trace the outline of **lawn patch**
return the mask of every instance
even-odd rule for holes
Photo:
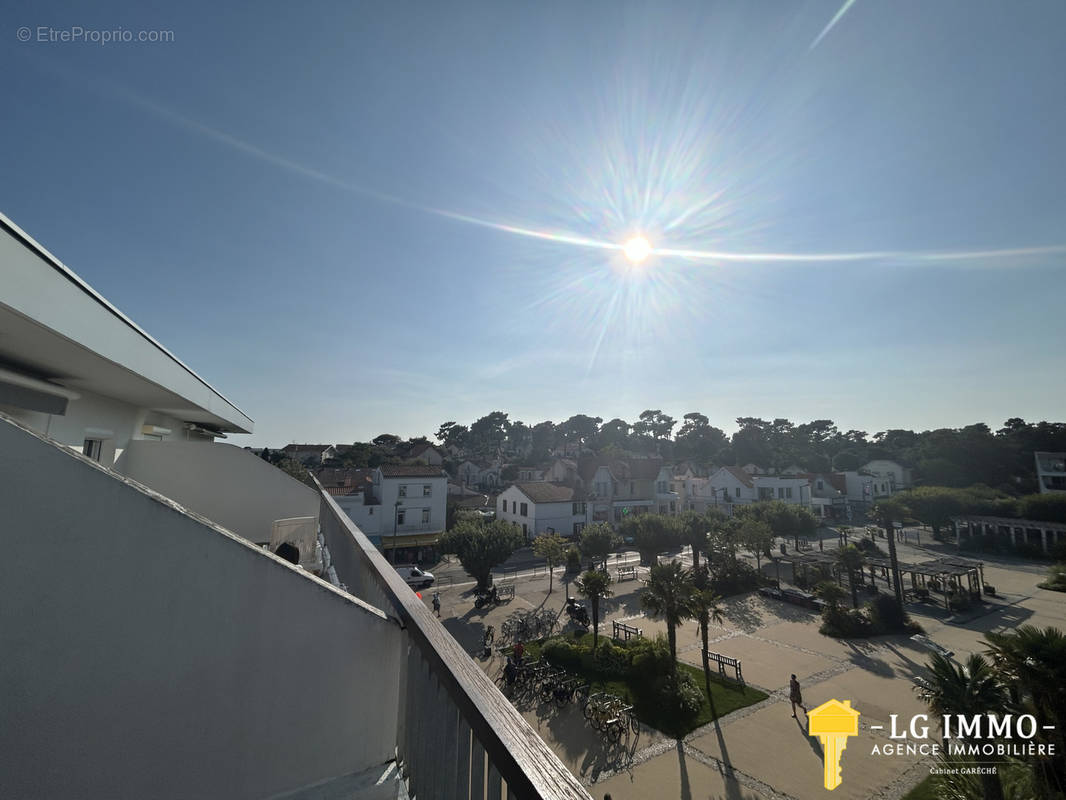
[[[682,662],[677,663],[679,676],[689,676],[701,696],[698,710],[688,713],[678,710],[675,704],[665,703],[662,695],[669,671],[669,651],[665,640],[634,639],[627,642],[616,642],[602,638],[595,656],[591,648],[591,637],[581,632],[569,632],[564,635],[526,644],[526,657],[536,659],[543,654],[546,659],[590,683],[593,692],[608,692],[620,697],[633,707],[633,712],[641,722],[672,737],[679,738],[704,725],[733,711],[766,699],[767,695],[759,690],[712,676],[709,682],[709,694],[702,669]]]

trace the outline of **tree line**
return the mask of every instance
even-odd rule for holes
[[[567,445],[605,455],[635,454],[720,466],[753,464],[778,471],[797,466],[810,473],[853,470],[874,459],[890,459],[912,469],[918,483],[957,488],[982,484],[1016,496],[1037,491],[1033,451],[1066,451],[1066,423],[1041,421],[1031,424],[1020,418],[1010,418],[995,432],[986,423],[918,432],[898,428],[871,434],[857,429],[841,431],[832,420],[822,419],[798,424],[783,418],[769,420],[753,417],[736,418],[737,431],[729,437],[700,412],[688,413],[679,421],[657,409],[648,409],[632,422],[577,414],[561,422],[544,421],[533,425],[511,420],[506,412],[494,411],[467,426],[448,420],[436,432],[437,441],[473,459],[507,457],[527,466],[544,462],[555,449]]]

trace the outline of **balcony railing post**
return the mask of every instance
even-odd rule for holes
[[[458,762],[457,764],[458,752],[459,720],[458,709],[451,703],[444,686],[438,683],[435,702],[440,711],[442,722],[440,734],[443,738],[441,751],[443,759],[439,777],[443,793],[448,793],[457,784]]]
[[[502,778],[494,763],[490,759],[489,764],[487,786],[486,796],[487,800],[502,800]]]
[[[486,797],[485,780],[486,753],[481,743],[476,737],[472,737],[471,756],[471,800],[482,800]]]
[[[459,800],[469,800],[470,796],[471,762],[471,730],[468,724],[459,715],[458,719],[457,742],[457,759],[456,796]]]

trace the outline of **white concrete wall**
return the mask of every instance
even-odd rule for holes
[[[356,524],[363,533],[369,537],[380,536],[386,515],[382,505],[374,504],[367,505],[364,502],[362,493],[354,495],[335,496],[334,500],[351,520]],[[388,524],[391,533],[391,519]]]
[[[4,554],[0,566],[0,797],[261,798],[384,763],[394,751],[398,718],[401,630],[380,612],[98,466],[0,418],[0,500]]]
[[[38,432],[81,452],[85,439],[91,438],[104,440],[100,462],[106,465],[112,465],[132,440],[146,439],[142,432],[143,426],[149,424],[170,429],[171,433],[161,438],[168,441],[188,440],[189,435],[183,426],[182,420],[79,389],[80,398],[69,401],[65,415],[52,415],[1,405],[0,410]],[[211,441],[199,436],[193,436],[199,441]],[[149,437],[154,441],[160,437]]]
[[[521,514],[521,504],[526,502],[529,506],[533,505],[526,496],[514,485],[504,490],[497,498],[496,504],[497,518],[508,522],[512,522],[520,525],[524,523],[531,526],[532,518],[528,515],[524,517]],[[512,511],[512,502],[516,510]]]
[[[560,536],[567,537],[573,536],[573,527],[575,523],[587,523],[587,515],[573,515],[573,502],[568,502],[530,504],[530,510],[532,517],[531,535],[536,536],[546,534],[549,528],[553,528]],[[523,521],[520,516],[518,521]]]
[[[320,498],[314,490],[243,448],[223,443],[138,440],[132,442],[115,465],[117,471],[153,489],[254,543],[269,542],[273,522],[278,519],[308,516],[319,517]]]

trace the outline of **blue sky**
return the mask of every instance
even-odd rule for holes
[[[857,1],[812,48],[841,2],[688,3],[498,3],[116,4],[44,3],[5,12],[0,51],[8,111],[0,128],[0,208],[257,421],[249,445],[364,440],[382,432],[431,435],[444,420],[470,421],[497,408],[529,423],[581,413],[634,420],[644,408],[703,413],[729,432],[737,416],[832,418],[842,429],[932,428],[1022,418],[1061,420],[1066,386],[1066,147],[1066,4]],[[38,42],[39,28],[173,31],[172,43]],[[658,250],[637,269],[616,248],[638,232]]]

